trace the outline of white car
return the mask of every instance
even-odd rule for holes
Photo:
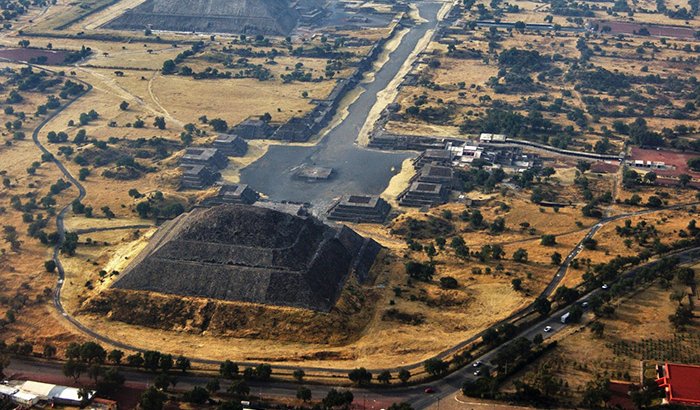
[[[552,331],[552,327],[551,326],[547,326],[544,328],[544,332],[548,332],[547,333]]]
[[[604,290],[607,290],[608,289],[608,285],[607,284],[603,284],[601,288]]]
[[[483,364],[482,363],[481,361],[477,361],[473,363],[473,367],[479,367]]]

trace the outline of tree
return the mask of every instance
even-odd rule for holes
[[[557,266],[561,265],[562,260],[562,256],[560,253],[556,252],[554,252],[551,256],[551,260],[553,265],[557,265]]]
[[[165,118],[161,116],[156,116],[154,122],[154,126],[161,130],[164,130],[166,127],[166,123]]]
[[[198,386],[194,386],[192,390],[185,393],[183,397],[185,401],[196,404],[203,404],[208,401],[210,396],[208,390],[202,387]]]
[[[435,272],[435,267],[431,264],[425,264],[418,262],[412,261],[408,261],[405,265],[406,272],[411,278],[427,282],[431,281]]]
[[[630,396],[636,407],[640,409],[647,407],[651,405],[654,399],[658,398],[663,397],[663,390],[657,383],[654,379],[646,379],[641,387],[631,392]]]
[[[154,382],[153,382],[156,387],[164,391],[167,391],[172,382],[172,378],[166,373],[160,373],[155,377]]]
[[[79,169],[79,180],[81,181],[85,181],[86,179],[90,174],[90,170],[88,168],[84,168],[84,167]]]
[[[46,271],[47,272],[52,273],[56,271],[57,266],[54,260],[51,259],[44,262],[44,267]]]
[[[109,352],[107,358],[116,365],[120,365],[121,361],[124,356],[124,352],[120,350],[116,349],[114,349]]]
[[[294,379],[298,382],[302,382],[305,376],[305,374],[304,370],[299,368],[294,370],[293,375]]]
[[[250,389],[248,385],[245,380],[234,380],[228,390],[229,393],[244,397],[248,395],[250,393]]]
[[[299,399],[305,402],[306,402],[310,401],[312,397],[312,393],[310,389],[306,387],[300,387],[297,391],[296,395],[297,399]]]
[[[695,275],[694,269],[687,267],[682,267],[677,269],[676,275],[679,281],[686,285],[691,286],[695,283],[694,279]]]
[[[590,328],[591,332],[598,338],[600,338],[603,336],[604,328],[604,324],[598,321],[596,321],[591,323]]]
[[[585,387],[583,393],[583,397],[581,402],[581,406],[587,408],[601,408],[606,401],[610,398],[611,394],[608,388],[609,384],[609,379],[604,379],[601,377],[597,377],[592,381],[588,382]]]
[[[144,353],[143,358],[144,361],[143,365],[146,370],[149,370],[154,372],[158,370],[160,362],[161,353],[157,351],[148,351]]]
[[[97,343],[93,342],[85,342],[80,348],[80,359],[84,362],[90,364],[103,364],[106,358],[107,354],[103,347]]]
[[[243,407],[240,401],[228,401],[221,403],[217,408],[217,410],[243,410]]]
[[[108,368],[104,373],[101,380],[97,384],[97,389],[101,394],[108,395],[112,395],[116,393],[119,388],[123,385],[125,381],[125,377],[115,368]]]
[[[576,167],[582,174],[589,170],[590,170],[591,166],[590,162],[582,160],[579,160],[577,163]]]
[[[440,284],[441,288],[446,289],[457,289],[459,286],[458,280],[454,278],[449,276],[444,277],[440,278]]]
[[[152,386],[141,395],[139,402],[140,409],[145,410],[161,410],[163,407],[166,399],[166,395]]]
[[[520,263],[526,263],[528,260],[528,251],[522,248],[519,248],[514,252],[512,257],[513,261]]]
[[[519,278],[514,278],[511,282],[511,283],[513,290],[517,291],[521,291],[522,289],[522,280]]]
[[[505,223],[505,219],[502,217],[496,217],[490,226],[490,231],[492,234],[496,234],[500,233],[504,231],[506,227]]]
[[[86,365],[78,360],[70,359],[64,363],[63,368],[63,373],[66,377],[73,378],[76,383],[81,375],[86,369]]]
[[[438,376],[442,375],[447,372],[449,368],[449,364],[441,359],[432,358],[425,361],[424,366],[425,371],[429,374],[433,376]]]
[[[348,378],[354,383],[360,386],[370,384],[372,379],[372,373],[368,371],[364,367],[356,368],[348,373]]]
[[[239,372],[238,365],[229,360],[225,360],[220,366],[219,372],[222,377],[226,379],[233,379]]]
[[[138,199],[143,197],[143,193],[142,195],[136,188],[133,188],[128,191],[128,195],[133,198]]]
[[[207,383],[206,388],[210,393],[215,393],[219,391],[221,387],[220,384],[219,379],[212,379]]]
[[[142,353],[137,353],[127,356],[126,360],[128,365],[134,367],[140,367],[144,365],[144,360],[141,354]]]
[[[176,359],[176,361],[175,366],[184,373],[186,373],[191,367],[191,363],[189,359],[181,355]]]
[[[119,105],[120,110],[125,111],[127,110],[130,104],[126,101],[122,101]]]
[[[551,302],[545,297],[539,297],[534,301],[533,305],[534,309],[542,316],[544,316],[548,314],[551,310]]]
[[[554,297],[556,300],[563,301],[568,304],[573,302],[579,298],[580,294],[576,289],[569,288],[565,286],[560,286],[555,292]]]
[[[432,262],[433,259],[437,254],[436,248],[431,244],[430,244],[424,248],[427,255]]]
[[[658,196],[653,196],[653,195],[648,198],[647,202],[647,206],[651,208],[659,208],[663,206],[663,202],[662,201]]]
[[[228,125],[226,121],[218,118],[213,119],[209,120],[209,124],[214,130],[214,131],[222,133],[226,132],[228,129]]]
[[[411,378],[411,374],[409,370],[405,369],[401,369],[398,374],[398,377],[401,382],[405,384]]]
[[[113,211],[111,210],[109,206],[103,206],[101,209],[101,210],[106,218],[111,219],[115,217],[115,215]]]
[[[582,244],[586,249],[591,250],[596,250],[598,241],[592,238],[587,238],[582,241]]]
[[[683,173],[678,176],[679,184],[680,185],[683,187],[685,187],[692,181],[692,177],[690,175]]]
[[[44,347],[43,352],[43,357],[46,358],[50,358],[48,359],[55,357],[57,351],[56,347],[50,344],[46,344]]]
[[[556,235],[546,234],[541,236],[541,245],[546,246],[552,246],[556,245]]]
[[[268,364],[263,364],[260,364],[255,367],[255,377],[260,380],[265,381],[269,380],[271,376],[272,372],[272,367]]]
[[[173,60],[169,59],[169,60],[164,61],[161,72],[165,75],[171,74],[175,72],[177,68],[176,64]]]
[[[353,402],[354,398],[352,392],[348,391],[339,391],[335,389],[331,389],[326,396],[322,401],[323,407],[328,408],[344,406],[349,406]]]
[[[412,406],[405,402],[401,402],[403,403],[392,403],[388,408],[388,410],[414,410]]]
[[[377,380],[382,383],[385,384],[389,384],[392,378],[391,372],[387,370],[383,370],[377,377]]]
[[[162,371],[167,373],[168,372],[173,368],[174,362],[172,355],[168,354],[161,354],[159,360],[158,366]]]

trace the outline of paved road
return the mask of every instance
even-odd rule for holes
[[[369,389],[352,388],[357,404],[365,402],[366,408],[377,409],[384,409],[394,402],[407,402],[417,409],[428,408],[438,401],[458,394],[463,382],[468,379],[475,379],[475,368],[471,364],[437,381],[406,387],[399,386],[388,389],[377,388]],[[59,383],[62,377],[62,363],[19,358],[14,358],[7,370],[8,376],[20,379],[27,378],[56,379]],[[552,337],[566,328],[567,325],[561,323],[561,316],[571,308],[567,307],[554,312],[547,317],[524,330],[514,338],[523,337],[532,340],[537,334],[542,335],[545,340]],[[270,383],[251,383],[252,394],[270,398],[283,398],[294,397],[299,386],[299,383],[274,381]],[[154,375],[124,367],[123,372],[130,386],[145,387],[152,383]],[[177,389],[188,390],[197,385],[202,386],[213,377],[200,375],[178,375]],[[690,263],[700,260],[700,246],[686,251],[677,252],[673,256],[678,257],[682,263]],[[498,352],[512,342],[508,342],[473,360],[489,365]],[[314,398],[324,397],[332,386],[310,384],[306,386],[312,390]],[[621,278],[633,277],[643,268],[655,265],[659,261],[653,261],[629,270]],[[581,296],[575,303],[581,304],[605,290],[597,288]],[[437,391],[433,394],[425,394],[427,386]],[[552,331],[544,332],[545,326],[550,326]],[[228,384],[224,381],[221,387],[226,388]]]
[[[391,178],[400,171],[402,162],[415,154],[406,152],[385,152],[368,149],[358,146],[355,142],[362,127],[377,99],[377,93],[386,88],[398,73],[401,66],[427,32],[438,25],[437,14],[443,3],[423,1],[416,3],[422,17],[429,21],[413,26],[403,38],[400,44],[383,67],[376,73],[372,82],[357,86],[364,91],[348,109],[348,115],[315,146],[305,147],[282,145],[272,146],[264,156],[241,171],[241,181],[274,200],[287,200],[311,203],[318,212],[326,211],[333,199],[345,194],[379,194],[385,190]],[[330,181],[308,182],[293,178],[294,171],[303,164],[334,168],[335,175]]]

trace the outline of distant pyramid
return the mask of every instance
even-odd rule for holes
[[[295,27],[299,18],[299,13],[292,6],[289,0],[149,0],[139,6],[126,12],[106,25],[106,28],[140,30],[147,28],[158,30],[217,33],[241,33],[283,35],[289,34]]]

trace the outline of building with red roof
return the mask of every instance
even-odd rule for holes
[[[656,381],[660,388],[664,388],[666,395],[666,399],[669,404],[700,406],[700,366],[691,365],[666,363],[663,367],[663,375]]]

